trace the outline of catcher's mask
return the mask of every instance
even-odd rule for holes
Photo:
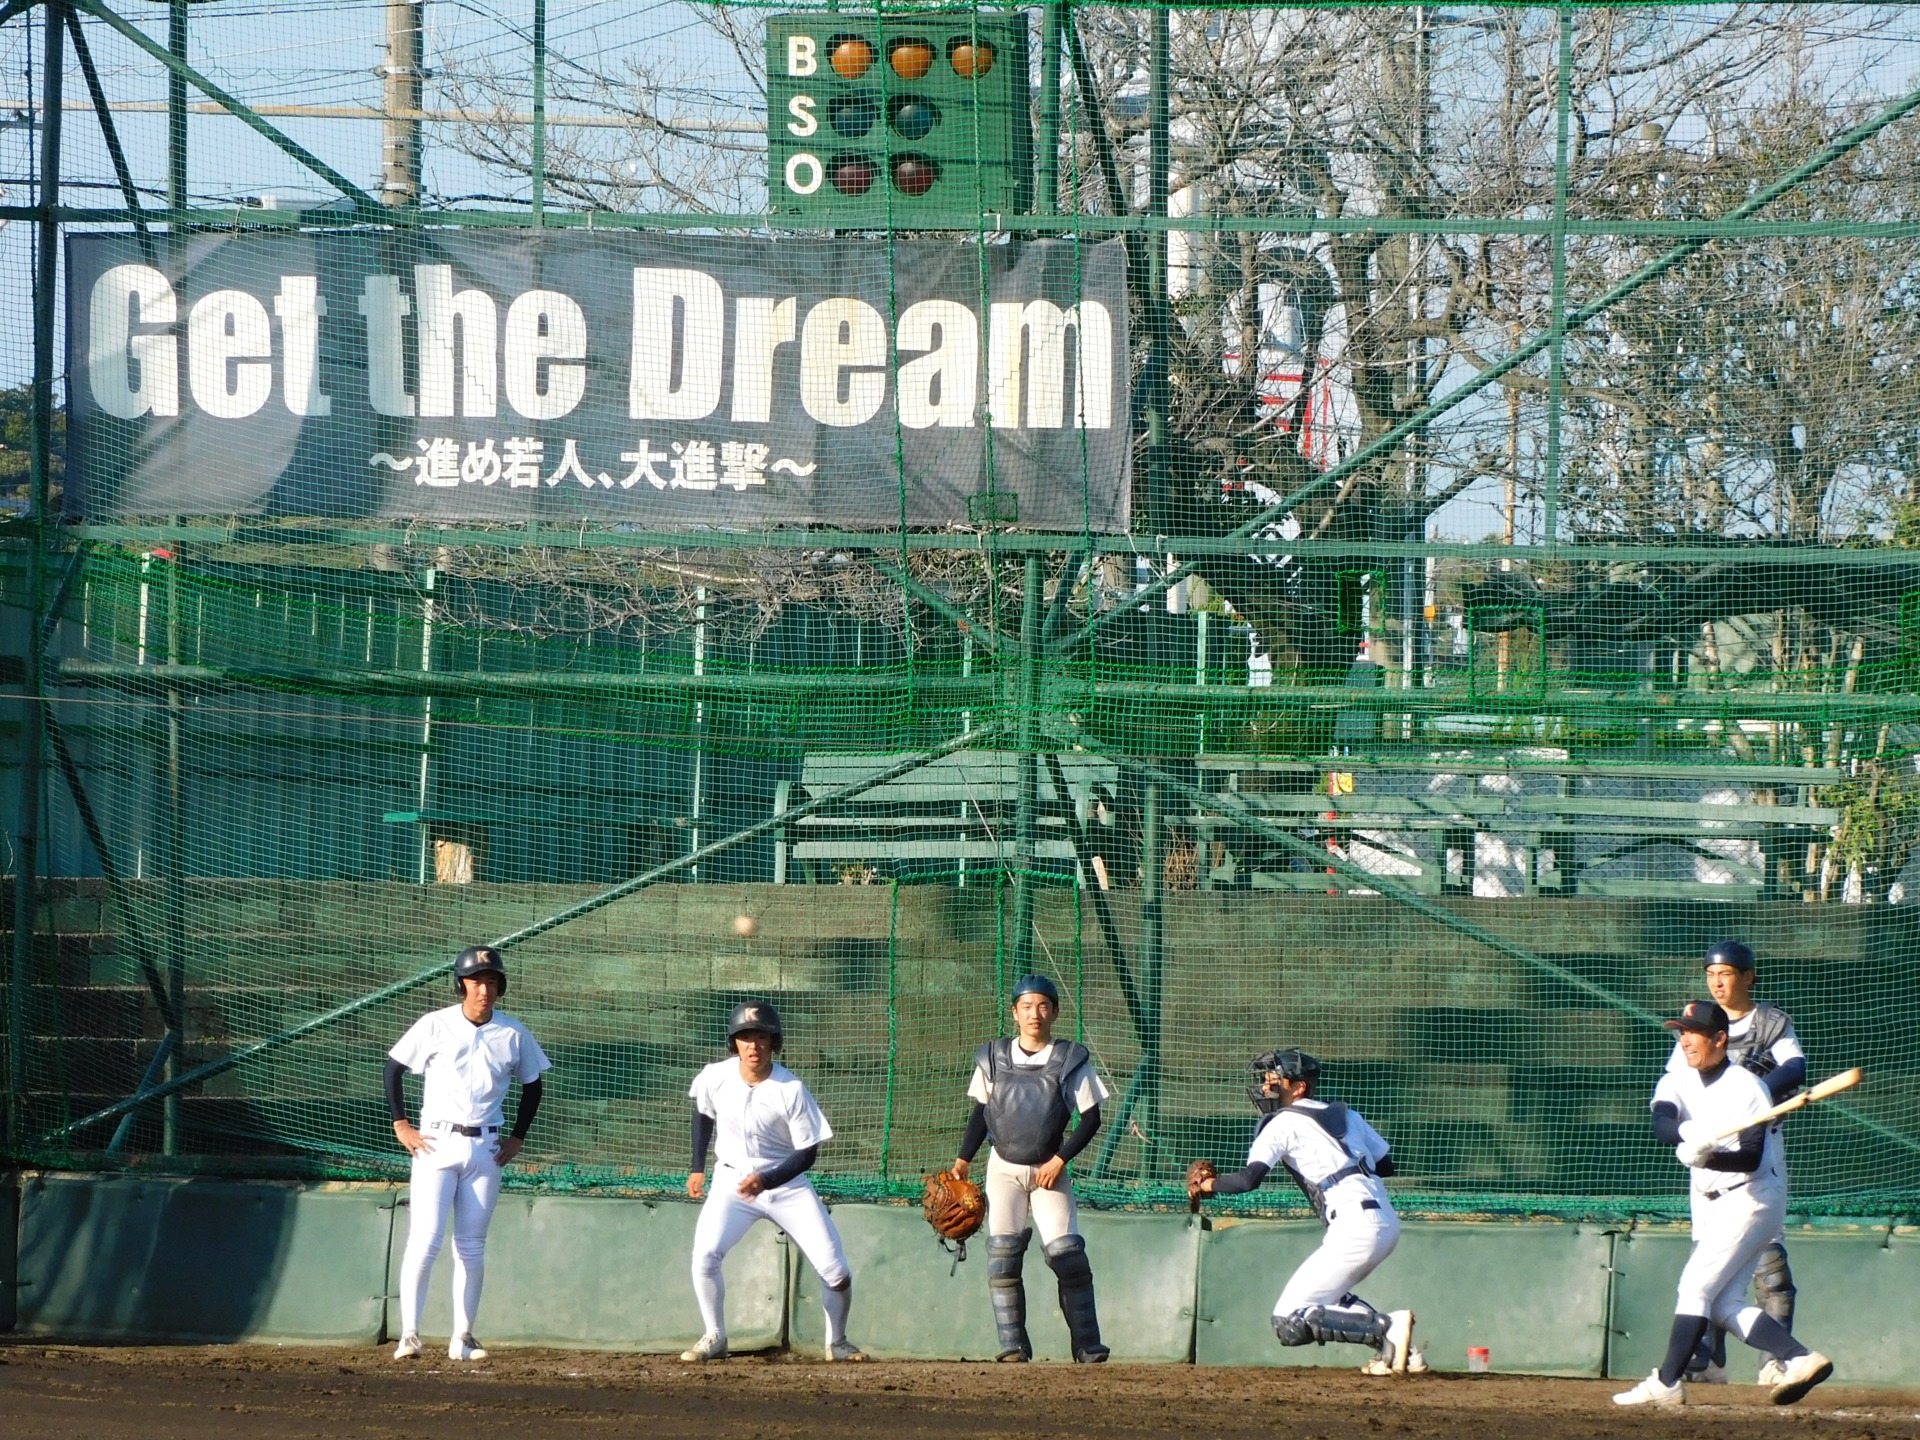
[[[1291,1048],[1286,1050],[1265,1052],[1249,1061],[1256,1080],[1248,1088],[1248,1094],[1258,1112],[1264,1116],[1273,1114],[1286,1106],[1283,1097],[1268,1092],[1268,1076],[1276,1074],[1286,1080],[1317,1083],[1320,1073],[1320,1064],[1315,1058],[1298,1049]]]

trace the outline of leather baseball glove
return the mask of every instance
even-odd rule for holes
[[[924,1176],[922,1206],[925,1219],[943,1239],[963,1243],[979,1231],[986,1219],[986,1205],[982,1187],[968,1179],[961,1178],[948,1171],[937,1171]]]
[[[1201,1200],[1206,1193],[1203,1189],[1203,1182],[1215,1178],[1218,1172],[1211,1161],[1200,1159],[1194,1161],[1189,1165],[1186,1176],[1186,1186],[1191,1214],[1199,1212]]]

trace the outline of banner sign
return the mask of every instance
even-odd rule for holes
[[[157,237],[145,249],[133,235],[76,235],[68,243],[70,434],[65,506],[75,516],[243,515],[605,521],[656,530],[814,523],[858,528],[963,524],[990,516],[1039,529],[1121,531],[1127,528],[1131,454],[1125,252],[1122,244],[757,240],[575,231],[358,232]]]

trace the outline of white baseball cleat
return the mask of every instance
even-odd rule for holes
[[[850,1340],[844,1339],[827,1344],[825,1357],[828,1362],[867,1362],[870,1357]]]
[[[483,1361],[489,1358],[489,1352],[475,1340],[471,1334],[452,1337],[448,1349],[449,1358],[456,1361]]]
[[[1785,1374],[1785,1367],[1774,1358],[1769,1357],[1760,1364],[1756,1383],[1761,1386],[1770,1388],[1781,1383]]]
[[[1780,1380],[1772,1389],[1771,1400],[1776,1405],[1790,1405],[1801,1399],[1813,1388],[1828,1379],[1833,1373],[1834,1367],[1831,1360],[1818,1352],[1810,1352],[1783,1363]]]
[[[710,1332],[705,1334],[691,1347],[680,1354],[680,1360],[689,1363],[717,1360],[725,1358],[728,1352],[727,1337]]]
[[[1413,1348],[1411,1339],[1415,1316],[1411,1310],[1397,1310],[1388,1313],[1389,1327],[1381,1341],[1377,1355],[1361,1367],[1361,1373],[1371,1376],[1414,1373],[1412,1367]],[[1421,1373],[1426,1369],[1425,1360],[1421,1359]]]
[[[1677,1407],[1686,1404],[1685,1381],[1678,1381],[1670,1386],[1662,1383],[1657,1369],[1628,1391],[1617,1393],[1613,1396],[1614,1403],[1623,1407],[1649,1404],[1661,1407]]]
[[[394,1360],[406,1360],[419,1358],[424,1351],[419,1336],[414,1334],[409,1334],[402,1337],[398,1343],[393,1356]]]
[[[1408,1354],[1407,1374],[1427,1374],[1430,1368],[1420,1348],[1416,1346],[1410,1346]]]
[[[1683,1378],[1686,1383],[1693,1384],[1724,1385],[1729,1383],[1727,1367],[1723,1363],[1710,1363],[1698,1369],[1688,1369]]]

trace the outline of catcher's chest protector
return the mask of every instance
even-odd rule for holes
[[[1325,1222],[1327,1213],[1325,1190],[1356,1174],[1372,1174],[1371,1165],[1364,1155],[1356,1156],[1346,1139],[1349,1111],[1344,1102],[1328,1102],[1322,1107],[1292,1107],[1263,1118],[1255,1133],[1282,1114],[1295,1113],[1308,1117],[1332,1138],[1349,1157],[1350,1163],[1329,1176],[1318,1185],[1311,1182],[1289,1161],[1283,1162],[1289,1174],[1308,1201],[1316,1216]]]
[[[1001,1038],[981,1047],[976,1060],[990,1082],[990,1098],[986,1106],[988,1128],[994,1151],[1006,1162],[1027,1165],[1043,1163],[1057,1154],[1072,1108],[1064,1084],[1089,1057],[1084,1045],[1057,1040],[1045,1066],[1020,1066],[1012,1063],[1013,1038]]]
[[[1777,1062],[1770,1052],[1791,1026],[1790,1018],[1779,1007],[1768,1002],[1757,1002],[1753,1010],[1750,1024],[1743,1036],[1728,1038],[1727,1060],[1763,1076],[1777,1067]]]

